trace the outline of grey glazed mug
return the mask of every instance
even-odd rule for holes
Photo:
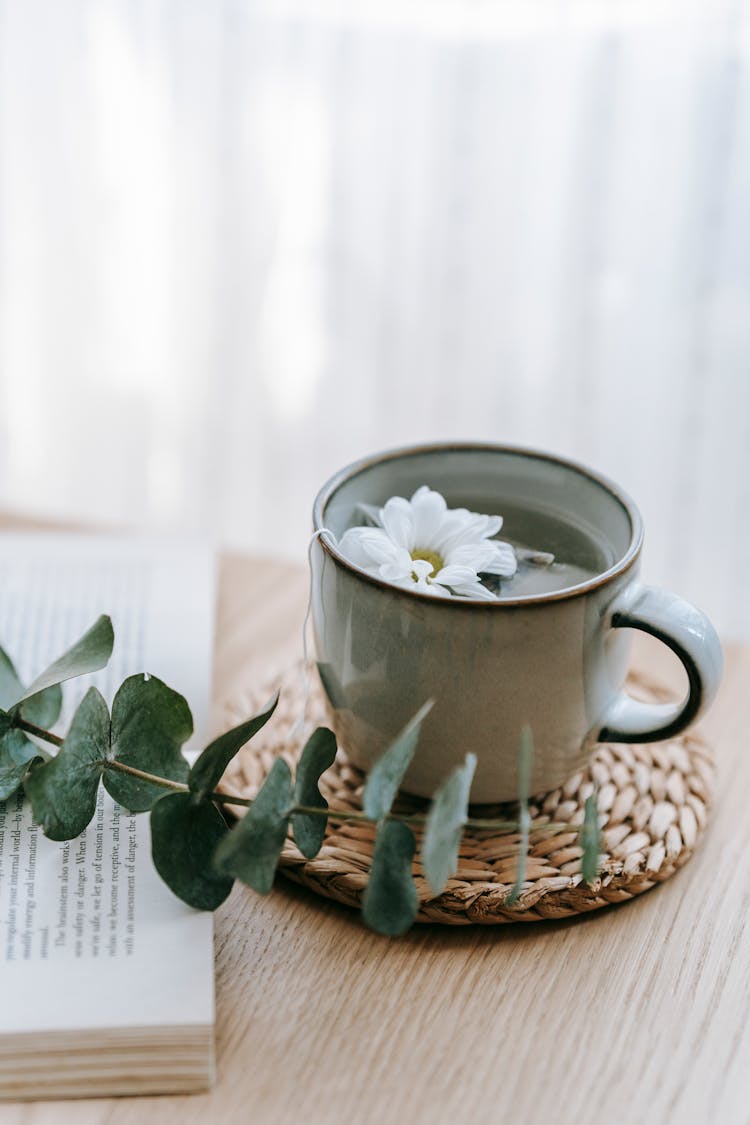
[[[471,802],[501,802],[517,798],[519,734],[524,723],[531,726],[535,747],[532,793],[542,793],[557,787],[586,764],[597,742],[653,742],[680,733],[708,706],[717,691],[722,669],[721,645],[711,624],[699,610],[675,595],[638,583],[643,533],[640,515],[632,501],[615,485],[580,464],[540,452],[506,446],[470,443],[425,445],[387,452],[358,462],[340,471],[323,486],[314,503],[314,529],[329,529],[337,540],[358,519],[358,503],[382,506],[391,495],[410,496],[423,483],[442,493],[452,508],[471,500],[472,510],[503,514],[505,508],[548,513],[594,536],[607,552],[601,572],[564,589],[487,601],[456,597],[431,597],[387,584],[345,559],[329,536],[319,535],[312,549],[312,613],[319,669],[337,739],[355,765],[367,770],[418,708],[428,699],[436,701],[422,728],[419,747],[403,783],[406,791],[428,798],[469,750],[478,757]],[[658,705],[637,701],[624,692],[632,628],[655,635],[678,655],[690,683],[684,701]]]

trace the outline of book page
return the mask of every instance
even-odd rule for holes
[[[130,815],[100,790],[96,816],[83,836],[64,844],[48,841],[31,819],[30,806],[17,794],[0,807],[0,1033],[214,1023],[212,915],[191,910],[168,891],[151,864],[148,814]],[[200,749],[209,738],[211,669],[215,592],[213,558],[198,545],[72,535],[2,534],[0,538],[0,643],[14,662],[22,682],[28,683],[105,612],[112,615],[116,644],[108,669],[63,685],[64,709],[56,730],[64,733],[76,706],[89,686],[96,684],[110,704],[122,679],[136,672],[153,673],[188,699],[196,728],[188,748]]]

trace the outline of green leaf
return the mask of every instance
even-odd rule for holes
[[[319,727],[313,733],[305,745],[297,766],[294,790],[294,804],[328,810],[328,803],[320,792],[318,783],[321,776],[334,762],[336,755],[336,739],[334,733],[327,728]],[[291,817],[295,841],[299,849],[306,858],[313,858],[320,850],[325,836],[327,817],[295,812]]]
[[[63,746],[56,757],[32,770],[25,783],[26,792],[31,801],[35,821],[41,825],[46,836],[54,840],[69,840],[82,833],[94,816],[99,782],[109,743],[109,714],[106,703],[97,689],[91,687],[84,697],[75,714]]]
[[[111,619],[103,614],[80,639],[40,674],[21,696],[18,702],[28,699],[46,689],[72,678],[96,671],[106,666],[111,655],[114,642],[114,635]]]
[[[48,730],[52,728],[59,718],[62,707],[63,695],[61,686],[56,684],[35,694],[18,705],[14,710],[21,714],[21,718],[34,725],[43,729]]]
[[[366,814],[372,820],[381,820],[390,810],[404,775],[415,753],[420,731],[421,723],[433,706],[433,701],[429,700],[406,725],[382,756],[378,760],[370,771],[363,793],[363,807]]]
[[[415,840],[410,828],[401,822],[388,820],[382,822],[378,827],[372,865],[363,901],[363,917],[368,926],[379,933],[392,936],[400,935],[410,927],[418,912],[418,897],[412,874],[412,862],[415,849]]]
[[[428,814],[421,852],[424,871],[434,895],[441,893],[450,877],[456,873],[458,862],[458,853],[464,825],[468,816],[469,794],[477,760],[474,754],[467,754],[465,763],[453,771],[436,793]]]
[[[519,750],[518,772],[519,778],[519,803],[527,807],[530,794],[534,757],[534,745],[532,731],[528,725],[523,725],[521,732]]]
[[[5,651],[0,646],[0,708],[7,712],[23,695],[24,688],[19,679],[12,661]]]
[[[36,746],[19,729],[11,727],[9,716],[4,712],[0,712],[0,800],[5,800],[13,794],[23,782],[33,762],[44,760]]]
[[[579,835],[580,845],[583,849],[581,868],[583,880],[587,885],[591,883],[597,878],[600,848],[600,837],[597,802],[598,793],[596,789],[585,801],[583,824]]]
[[[62,691],[59,685],[54,685],[25,701],[22,708],[16,702],[24,696],[24,688],[10,658],[4,650],[0,647],[0,708],[7,709],[13,708],[12,719],[17,712],[27,721],[45,729],[52,727],[59,717],[62,704]]]
[[[520,835],[517,874],[514,885],[506,901],[506,905],[514,905],[520,896],[525,879],[530,829],[530,817],[528,806],[534,756],[534,747],[531,729],[526,724],[521,731],[518,768],[519,780],[519,819]]]
[[[215,869],[226,875],[234,876],[260,893],[265,894],[271,890],[281,851],[286,838],[289,815],[292,803],[291,772],[285,760],[276,758],[264,784],[247,813],[219,844],[214,857]]]
[[[213,791],[224,773],[229,763],[238,752],[268,721],[276,708],[280,694],[276,693],[260,713],[218,737],[205,748],[195,762],[189,774],[188,783],[192,791],[204,795]]]
[[[196,798],[195,794],[180,792],[166,795],[153,807],[150,820],[153,862],[159,874],[175,895],[192,907],[201,910],[214,910],[225,900],[232,888],[233,880],[216,872],[212,865],[212,856],[219,841],[228,835],[228,829],[221,814],[210,800]]]
[[[156,677],[139,674],[127,678],[120,687],[113,702],[112,712],[110,757],[124,764],[177,781],[186,782],[190,767],[181,752],[182,746],[193,732],[193,722],[190,710],[184,698]],[[164,795],[164,788],[112,770],[105,770],[105,788],[117,802],[133,812],[141,812],[152,808]]]
[[[12,662],[4,650],[0,647],[0,708],[13,708],[10,712],[0,709],[0,800],[5,800],[15,792],[23,782],[32,763],[43,758],[38,748],[21,730],[14,726],[19,709],[15,702],[23,693],[23,688]],[[23,717],[39,726],[52,726],[59,715],[61,700],[60,687],[42,693],[27,703],[33,712],[28,715],[25,708]],[[51,694],[55,692],[58,696],[57,708]],[[38,699],[42,705],[36,709],[32,706]]]

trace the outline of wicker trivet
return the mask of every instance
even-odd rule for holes
[[[417,861],[415,873],[420,903],[418,921],[452,924],[488,924],[563,918],[627,900],[666,880],[690,858],[705,826],[713,789],[714,763],[710,747],[693,734],[650,745],[600,745],[588,769],[530,805],[532,823],[525,882],[519,899],[512,907],[505,904],[517,874],[517,833],[467,829],[461,843],[458,872],[440,896],[433,898]],[[305,860],[290,837],[283,849],[279,868],[286,876],[323,895],[351,906],[360,906],[372,859],[375,826],[336,819],[335,810],[361,810],[362,775],[341,752],[320,783],[331,809],[325,843],[317,858]],[[298,665],[276,680],[271,690],[281,683],[281,702],[269,725],[236,757],[223,781],[224,790],[251,798],[258,791],[275,757],[281,754],[293,768],[302,745],[293,729],[301,711],[301,671]],[[602,847],[599,878],[588,887],[581,880],[578,832],[594,781],[598,782]],[[224,704],[226,726],[239,722],[261,706],[271,692],[261,690]],[[328,723],[315,670],[310,671],[309,728]],[[633,676],[628,689],[645,700],[663,700],[664,692],[641,676]],[[482,806],[480,816],[513,819],[513,806]],[[401,811],[423,811],[428,802],[402,796],[395,807]],[[541,827],[551,822],[569,824],[571,831],[552,834]]]

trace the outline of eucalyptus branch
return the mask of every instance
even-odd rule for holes
[[[299,814],[333,820],[372,824],[376,822],[364,812],[353,810],[341,810],[298,804],[292,804],[290,815]],[[172,791],[189,792],[189,786],[127,765],[116,760],[101,762],[103,768],[121,772]],[[510,832],[522,829],[522,822],[514,820],[467,817],[463,824],[468,828]],[[210,799],[218,804],[251,808],[256,800],[252,798],[245,798],[222,790],[209,792]],[[408,825],[426,825],[430,814],[420,813],[400,813],[388,812],[383,820],[395,821]],[[534,832],[541,831],[561,832],[570,830],[570,825],[552,822],[534,827]]]
[[[187,784],[151,773],[116,760],[105,760],[99,763],[105,770],[112,770],[169,790],[183,792],[188,792],[189,788]]]
[[[31,803],[34,818],[51,840],[71,840],[86,830],[94,814],[100,783],[117,803],[132,813],[150,812],[152,856],[157,871],[175,894],[195,908],[214,910],[228,895],[236,878],[263,894],[270,890],[290,828],[297,848],[309,860],[324,846],[328,821],[369,824],[375,828],[375,844],[363,905],[364,921],[383,934],[401,934],[415,919],[419,906],[413,866],[417,843],[412,828],[420,827],[419,851],[422,868],[432,894],[438,896],[457,870],[463,830],[519,833],[518,877],[507,899],[508,906],[523,893],[526,855],[531,835],[570,831],[570,824],[531,824],[528,802],[532,747],[530,730],[523,733],[519,758],[519,820],[469,817],[469,796],[476,760],[471,754],[440,786],[426,812],[400,812],[392,806],[417,748],[421,724],[432,704],[421,708],[370,770],[362,794],[362,810],[329,809],[318,784],[337,756],[334,732],[318,727],[302,749],[294,776],[284,758],[276,759],[256,797],[249,798],[217,790],[230,762],[274,714],[278,695],[259,713],[211,742],[190,767],[181,749],[194,730],[186,699],[154,676],[134,675],[122,682],[110,707],[96,688],[87,690],[64,737],[50,731],[61,715],[63,680],[101,670],[107,663],[115,640],[109,618],[101,617],[85,635],[25,689],[7,655],[0,648],[0,688],[8,710],[0,709],[0,801],[6,800],[22,786]],[[581,835],[583,880],[591,882],[597,875],[599,835],[596,794],[587,800]],[[218,806],[241,806],[248,811],[230,830]],[[42,760],[38,746],[23,735],[51,743],[59,752]]]
[[[170,791],[187,793],[191,790],[187,784],[137,768],[117,760],[105,759],[99,763],[103,769],[118,772]],[[290,815],[300,814],[338,821],[373,824],[378,822],[365,812],[347,809],[331,809],[321,806],[294,804],[290,810]],[[467,829],[495,831],[523,831],[524,825],[523,819],[509,820],[494,818],[479,818],[467,816],[463,823]],[[247,798],[224,791],[215,790],[206,795],[217,804],[249,808],[253,806],[255,799]],[[407,825],[424,826],[429,820],[429,813],[401,813],[389,811],[381,819]],[[18,720],[15,725],[29,733],[60,748],[64,745],[64,739],[25,720]],[[533,832],[561,832],[570,831],[570,824],[550,822],[534,827]]]
[[[354,810],[342,810],[298,804],[294,804],[289,811],[291,815],[299,814],[333,820],[372,824],[377,823],[365,813]],[[172,791],[189,792],[189,786],[127,765],[115,760],[101,763],[104,768],[121,772]],[[464,823],[467,828],[511,832],[522,828],[519,821],[488,818],[467,817]],[[242,797],[222,790],[209,792],[208,797],[217,804],[252,808],[255,799]],[[427,823],[429,813],[399,813],[389,812],[383,819],[410,825],[423,825]],[[570,825],[551,823],[536,826],[535,831],[570,831]]]
[[[63,746],[64,740],[63,738],[30,722],[19,717],[14,721],[14,725],[24,731],[59,748]]]

